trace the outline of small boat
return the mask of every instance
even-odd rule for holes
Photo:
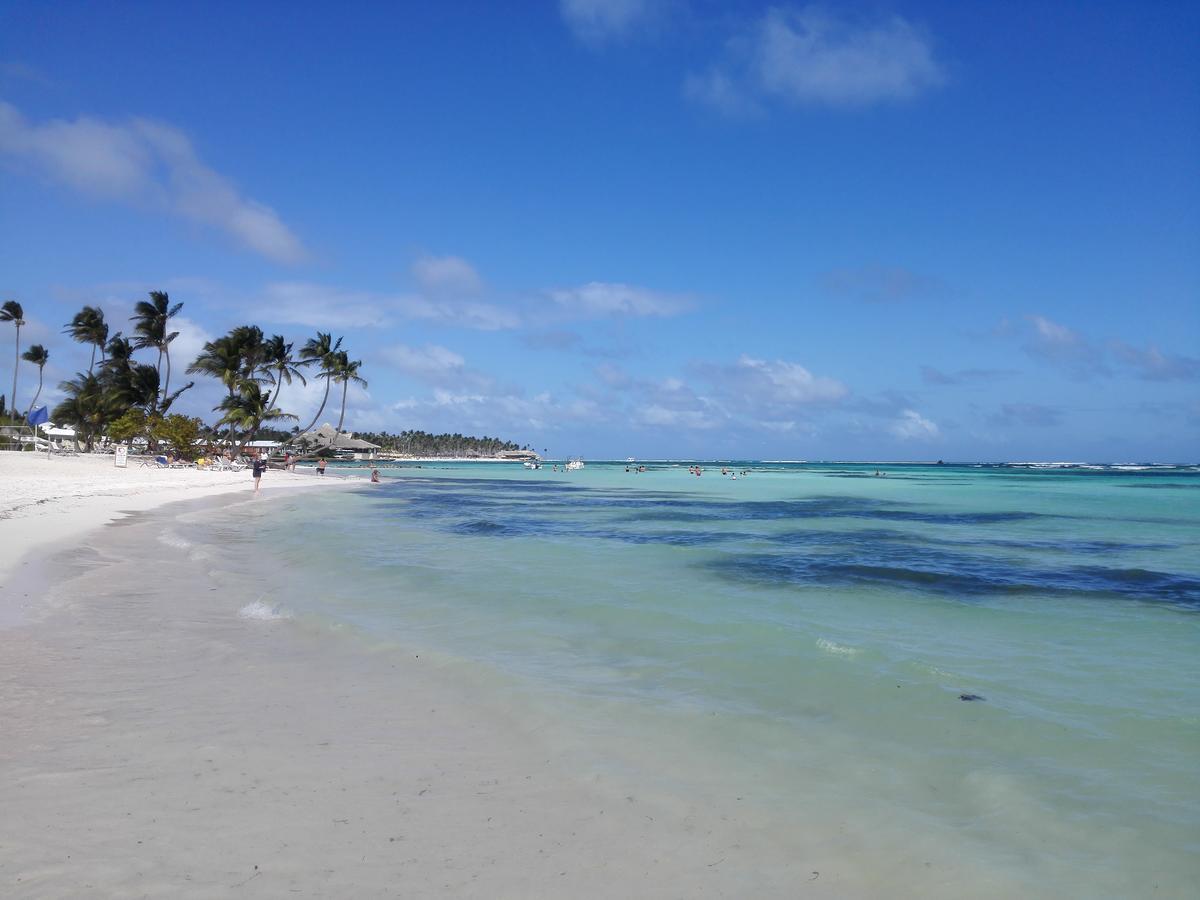
[[[565,466],[565,470],[570,471],[580,470],[584,468],[584,463],[581,458],[576,457],[569,460]]]
[[[541,468],[541,464],[536,461],[525,461],[523,464],[524,468],[528,469],[532,469],[536,470]]]

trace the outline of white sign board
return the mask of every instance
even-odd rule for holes
[[[125,447],[116,447],[114,455],[114,466],[123,468],[127,467],[127,461],[128,449]]]

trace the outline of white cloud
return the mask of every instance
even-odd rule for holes
[[[185,375],[185,370],[198,356],[206,343],[212,340],[213,336],[202,326],[190,319],[178,315],[170,320],[169,330],[179,332],[170,345],[172,368],[171,388],[177,389],[183,386],[188,379]]]
[[[0,100],[0,153],[31,165],[51,179],[91,195],[153,209],[222,230],[241,245],[265,257],[281,263],[300,263],[307,255],[301,242],[271,208],[241,195],[230,180],[202,163],[188,137],[174,126],[139,118],[113,123],[89,117],[32,123],[16,107]]]
[[[417,296],[396,297],[396,308],[406,317],[443,325],[489,331],[516,328],[520,323],[520,317],[511,310],[490,303],[469,301],[439,301]]]
[[[247,312],[265,322],[300,325],[320,329],[362,328],[386,325],[389,321],[388,313],[393,304],[387,297],[369,292],[348,290],[304,282],[280,282],[266,285],[261,300],[250,302]]]
[[[428,397],[412,397],[393,403],[391,411],[403,414],[405,426],[433,431],[460,431],[479,434],[499,434],[523,442],[522,430],[547,431],[552,432],[570,423],[595,424],[604,420],[607,414],[599,405],[587,400],[563,400],[546,391],[529,398],[516,389],[456,390],[437,388]]]
[[[423,347],[411,347],[401,344],[386,348],[380,352],[384,362],[409,377],[440,388],[490,390],[494,384],[492,379],[480,372],[468,367],[463,356],[442,346],[430,344]]]
[[[726,112],[742,112],[758,98],[773,98],[800,105],[865,106],[881,102],[908,100],[944,81],[943,67],[935,60],[929,38],[899,15],[871,23],[843,21],[813,5],[802,9],[770,8],[746,35],[730,43],[729,57],[702,75],[692,75],[684,86],[689,95]]]
[[[637,26],[644,24],[652,18],[661,4],[652,0],[560,0],[560,12],[566,24],[579,39],[592,44],[597,44],[609,39],[628,36]]]
[[[703,410],[695,409],[670,409],[657,404],[653,404],[636,411],[634,419],[638,424],[656,427],[681,428],[703,430],[716,428],[723,423]]]
[[[936,423],[924,417],[914,410],[908,409],[902,412],[900,416],[889,425],[888,429],[891,434],[903,440],[931,440],[940,437],[940,429]]]
[[[267,285],[263,293],[263,299],[251,305],[256,315],[266,322],[296,324],[325,329],[381,327],[388,324],[396,317],[425,321],[437,324],[481,330],[497,330],[517,327],[520,319],[511,311],[488,303],[448,299],[431,299],[417,294],[392,294],[351,290],[305,282],[281,282]]]
[[[655,291],[642,287],[620,283],[594,282],[575,287],[550,290],[548,295],[568,314],[586,317],[599,316],[669,317],[686,311],[692,305],[687,297]]]
[[[813,374],[802,365],[782,360],[770,362],[744,355],[739,358],[734,366],[726,368],[722,383],[735,387],[744,395],[772,405],[791,406],[836,402],[848,395],[848,388],[838,380]]]
[[[425,255],[414,261],[411,267],[412,275],[425,293],[440,296],[472,297],[481,294],[484,286],[482,280],[472,265],[464,259],[454,256],[444,256],[440,257]]]

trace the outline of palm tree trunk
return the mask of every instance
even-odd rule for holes
[[[341,411],[337,428],[338,435],[340,435],[344,419],[345,409],[349,380],[347,377],[347,380],[343,382],[343,396],[341,406]]]
[[[169,385],[171,372],[171,368],[169,352],[169,348],[164,350],[166,357],[166,379],[163,386],[162,393],[162,397],[164,401],[169,394]]]
[[[280,368],[278,377],[275,383],[275,389],[271,395],[271,399],[267,406],[266,411],[269,414],[271,410],[275,407],[277,400],[277,396],[281,387],[283,379],[283,370]]]
[[[43,385],[43,366],[39,365],[39,382],[37,391],[26,412],[25,417],[28,418],[38,399]]]
[[[91,355],[91,361],[89,365],[88,375],[91,375],[94,367],[96,347],[94,343]]]
[[[301,434],[305,433],[311,430],[319,419],[327,403],[331,383],[330,379],[326,375],[326,391],[321,405],[313,419],[306,428],[301,430]]]
[[[17,408],[17,386],[18,368],[20,359],[19,342],[20,325],[16,325],[16,333],[14,355],[14,371],[12,392],[9,405],[15,416],[15,412]]]

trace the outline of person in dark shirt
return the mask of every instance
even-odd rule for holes
[[[266,459],[261,456],[256,456],[253,461],[252,473],[254,482],[254,493],[258,494],[260,491],[262,474],[267,467]]]

